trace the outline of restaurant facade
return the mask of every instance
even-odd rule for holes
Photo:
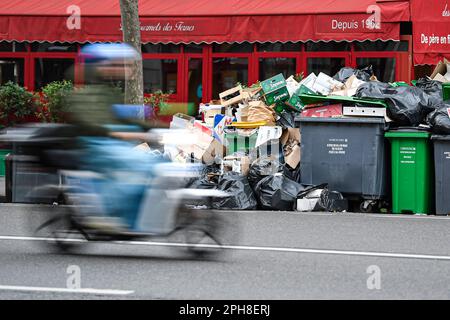
[[[286,77],[298,73],[323,72],[332,76],[343,66],[359,68],[371,65],[378,79],[386,82],[411,80],[427,74],[441,59],[450,57],[450,8],[445,0],[412,0],[408,1],[368,0],[352,1],[346,0],[298,1],[268,0],[252,1],[228,0],[139,0],[144,76],[144,89],[147,94],[159,90],[170,93],[173,101],[196,104],[218,98],[219,93],[240,83],[248,85],[282,72]],[[119,0],[92,1],[86,0],[11,0],[0,5],[0,84],[13,81],[36,92],[51,81],[67,79],[81,85],[90,81],[84,77],[83,65],[78,55],[79,50],[89,42],[120,42],[122,38]]]

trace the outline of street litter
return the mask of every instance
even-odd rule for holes
[[[184,129],[192,138],[191,145],[166,146],[166,153],[173,161],[205,163],[208,167],[201,178],[193,182],[192,187],[218,189],[230,193],[229,197],[213,204],[216,209],[264,210],[313,211],[341,212],[350,210],[349,202],[357,202],[361,211],[379,210],[388,199],[384,145],[384,132],[396,127],[409,126],[424,128],[439,134],[450,134],[450,106],[443,102],[450,99],[450,75],[448,61],[444,60],[436,68],[430,77],[419,79],[411,84],[400,81],[389,83],[377,81],[372,65],[359,69],[343,67],[333,77],[324,73],[311,73],[305,77],[301,74],[285,76],[281,73],[247,87],[238,83],[235,87],[220,93],[218,99],[200,104],[197,118],[177,113],[170,124],[171,129]],[[145,150],[146,146],[142,145],[138,148]],[[303,138],[303,128],[307,134]]]

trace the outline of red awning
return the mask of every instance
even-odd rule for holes
[[[446,0],[435,0],[431,3],[428,1],[411,0],[411,19],[413,22],[414,65],[427,64],[436,64],[444,58],[450,59],[450,3]]]
[[[399,22],[409,20],[409,1],[363,0],[356,1],[344,0],[304,0],[300,1],[272,0],[243,1],[238,0],[139,0],[142,36],[143,43],[184,43],[239,42],[312,41],[399,40]],[[122,37],[120,26],[120,9],[118,0],[93,1],[89,0],[10,0],[0,4],[0,39],[23,41],[54,41],[75,42],[120,41]],[[371,13],[379,8],[381,23],[376,29],[365,23],[375,16]]]

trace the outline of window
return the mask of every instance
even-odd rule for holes
[[[190,59],[189,58],[188,67],[188,102],[193,104],[195,109],[201,102],[203,93],[202,82],[202,64],[203,60],[200,58],[194,58]]]
[[[237,82],[247,85],[248,81],[248,58],[213,58],[213,99],[219,99],[219,93],[234,87]]]
[[[1,42],[0,43],[0,52],[26,52],[27,50],[26,45],[25,43],[17,42],[9,42],[3,41]]]
[[[188,44],[184,46],[184,52],[189,53],[202,53],[203,51],[203,45],[199,44],[195,44],[191,43],[193,44]]]
[[[177,91],[178,61],[175,59],[147,59],[143,61],[144,89],[144,93],[152,93],[160,90],[165,93],[176,93]]]
[[[33,42],[31,45],[31,51],[36,52],[77,52],[77,45],[75,44],[54,42],[56,43],[42,42],[44,43]]]
[[[262,80],[267,79],[282,72],[285,78],[295,74],[296,68],[296,58],[259,58],[259,79]]]
[[[253,52],[253,46],[251,43],[245,42],[243,43],[232,43],[214,44],[213,47],[213,52],[226,53],[248,53]]]
[[[306,43],[306,45],[305,50],[311,52],[320,52],[327,51],[331,52],[342,51],[350,51],[350,43],[348,42],[338,42],[334,41],[326,42],[314,42],[310,41]]]
[[[35,58],[35,90],[39,90],[46,85],[51,82],[56,81],[60,81],[65,79],[74,82],[74,74],[73,69],[74,63],[74,59],[43,58]]]
[[[299,43],[288,42],[286,43],[277,42],[275,43],[266,43],[258,44],[258,51],[267,52],[296,52],[301,51],[301,44]]]
[[[19,84],[20,86],[24,86],[24,59],[4,58],[0,58],[0,85],[2,85],[9,81]]]
[[[355,42],[355,51],[404,51],[402,52],[408,51],[408,41],[364,41],[362,42]]]
[[[345,66],[345,58],[308,58],[307,63],[308,73],[314,72],[317,76],[321,72],[322,72],[330,76],[334,76],[341,68]]]
[[[360,69],[372,65],[374,73],[378,80],[384,82],[391,82],[395,81],[395,72],[396,62],[395,58],[357,58],[357,68]]]
[[[180,47],[179,45],[171,44],[146,44],[142,45],[142,53],[179,53],[180,51]]]

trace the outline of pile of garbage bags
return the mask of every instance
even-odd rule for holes
[[[336,191],[329,191],[326,185],[307,187],[293,180],[290,176],[286,174],[286,166],[281,164],[272,157],[264,157],[254,161],[250,167],[248,175],[244,176],[234,172],[229,172],[222,175],[213,175],[207,173],[209,172],[217,172],[218,168],[209,167],[201,177],[191,182],[188,187],[192,188],[209,189],[216,189],[229,193],[229,197],[214,200],[211,205],[211,208],[219,210],[254,210],[299,211],[347,211],[348,205],[342,194]],[[209,203],[198,201],[194,205],[207,207]],[[301,207],[297,206],[301,199]]]

